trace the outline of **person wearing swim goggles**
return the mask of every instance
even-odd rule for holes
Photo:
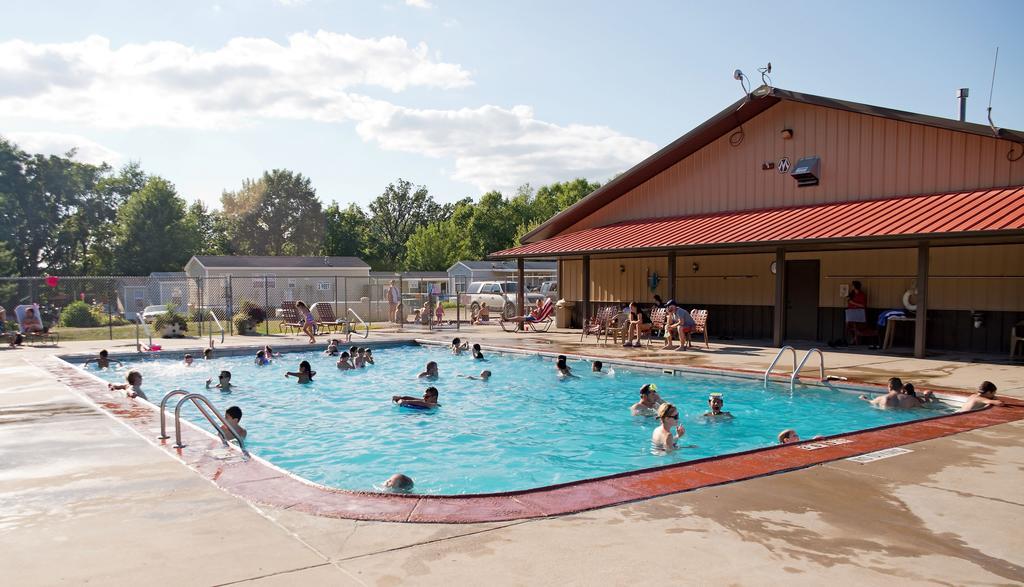
[[[724,400],[722,394],[717,392],[709,394],[708,403],[710,411],[705,413],[703,417],[710,418],[733,418],[732,414],[721,410],[724,405]]]
[[[655,416],[658,408],[664,402],[657,392],[657,386],[654,384],[646,384],[640,388],[640,400],[631,406],[631,413],[635,416]]]
[[[652,433],[652,443],[657,446],[667,451],[670,451],[678,448],[677,441],[682,438],[685,433],[685,429],[679,422],[679,412],[677,408],[670,403],[664,403],[658,408],[657,417],[660,421],[660,425],[656,427]]]

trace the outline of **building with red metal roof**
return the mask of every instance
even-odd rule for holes
[[[595,314],[599,306],[651,301],[653,295],[676,299],[686,308],[708,309],[711,336],[784,341],[836,341],[855,337],[882,345],[878,315],[888,310],[901,310],[906,316],[889,329],[897,345],[912,346],[919,357],[927,348],[1010,353],[1008,335],[1024,315],[1024,132],[997,128],[765,87],[761,87],[523,237],[521,246],[491,254],[497,259],[558,259],[561,296],[576,303],[576,324]],[[869,300],[864,323],[848,324],[849,286],[855,280],[861,282]]]

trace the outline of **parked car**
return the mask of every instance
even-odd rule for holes
[[[557,281],[546,281],[541,284],[539,291],[540,295],[553,301],[558,301],[558,285]]]
[[[481,304],[485,302],[492,311],[500,311],[502,315],[507,318],[517,315],[516,301],[517,283],[511,282],[484,281],[486,282],[471,282],[464,293],[460,297],[460,303],[475,312],[479,309]],[[533,292],[526,292],[525,297],[527,304],[534,304],[545,297],[539,293]]]
[[[143,322],[152,323],[156,317],[167,312],[169,307],[166,305],[152,305],[144,308],[144,309],[141,315]]]

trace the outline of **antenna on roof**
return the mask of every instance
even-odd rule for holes
[[[733,78],[740,82],[744,95],[749,98],[749,78],[739,69],[734,70]]]
[[[772,69],[771,63],[769,61],[766,67],[758,68],[759,73],[761,74],[763,85],[770,86],[772,85],[772,81],[769,74],[771,73]]]
[[[992,101],[994,90],[994,84],[998,59],[999,48],[997,45],[995,53],[991,83],[990,88],[990,96],[987,111],[989,125],[993,132],[994,136],[998,137],[998,130],[992,120]]]

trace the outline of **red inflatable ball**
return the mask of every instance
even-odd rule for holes
[[[45,283],[52,288],[54,288],[58,285],[59,277],[55,276],[46,276]]]

